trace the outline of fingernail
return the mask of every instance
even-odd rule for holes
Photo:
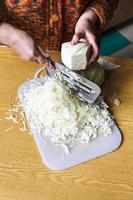
[[[46,51],[45,56],[45,57],[49,58],[50,56]]]
[[[74,45],[74,43],[75,42],[71,41],[71,45]]]

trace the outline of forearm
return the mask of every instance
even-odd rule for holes
[[[16,32],[17,29],[11,25],[5,22],[1,22],[0,25],[0,43],[8,46],[11,46],[11,41],[15,41],[13,39],[15,38]]]
[[[89,6],[89,8],[95,12],[99,19],[100,24],[99,29],[99,31],[103,31],[106,26],[109,22],[112,17],[114,12],[117,7],[119,0],[95,0],[97,1],[92,1],[92,2]]]
[[[8,42],[9,35],[11,38],[12,34],[11,36],[11,30],[13,30],[13,27],[9,24],[7,23],[9,18],[9,14],[7,9],[6,8],[4,1],[3,0],[0,4],[0,44],[9,45]]]

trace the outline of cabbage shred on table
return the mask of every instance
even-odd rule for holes
[[[32,88],[27,92],[25,93],[24,100],[25,104],[24,106],[29,116],[30,124],[40,133],[49,138],[51,142],[55,144],[60,145],[65,148],[66,152],[69,153],[69,151],[77,140],[83,143],[88,143],[95,138],[100,134],[108,135],[112,133],[111,127],[113,123],[112,118],[107,109],[107,106],[101,98],[93,105],[88,105],[80,100],[74,95],[70,89],[58,80],[53,78],[54,79],[48,79],[44,84],[40,84],[34,88]]]

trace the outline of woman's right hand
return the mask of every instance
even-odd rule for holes
[[[42,49],[33,39],[29,34],[22,30],[18,29],[7,23],[2,23],[0,26],[0,41],[1,43],[6,45],[14,49],[21,58],[28,61],[37,62],[41,64],[45,64],[47,62],[47,58],[49,58],[49,55],[44,51]]]

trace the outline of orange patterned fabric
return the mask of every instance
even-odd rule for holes
[[[28,32],[43,48],[51,50],[59,50],[62,42],[68,41],[72,38],[74,31],[75,25],[79,17],[85,9],[89,7],[94,10],[99,17],[101,24],[101,28],[103,29],[111,17],[115,8],[117,4],[118,0],[115,1],[111,0],[98,0],[94,1],[88,0],[56,0],[58,1],[52,0],[2,0],[0,4],[0,16],[3,20],[8,22],[19,28],[24,30]]]

